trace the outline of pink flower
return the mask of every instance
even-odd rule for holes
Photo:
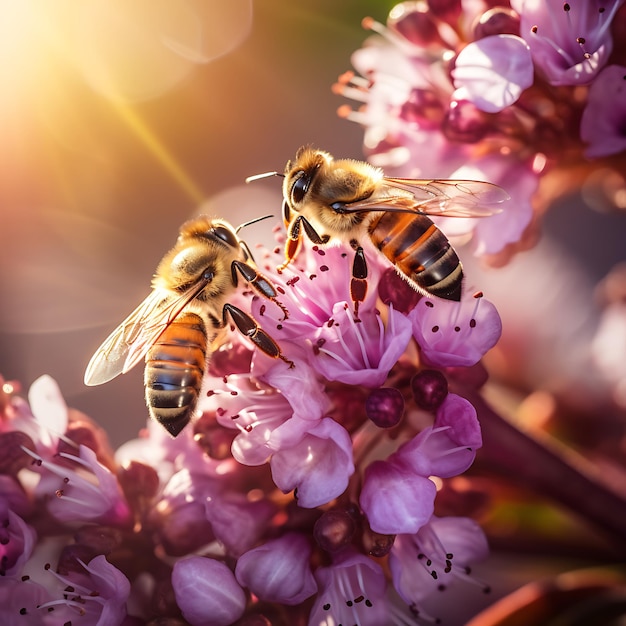
[[[477,449],[483,444],[475,409],[468,401],[454,394],[449,394],[438,410],[434,426],[423,430],[411,440],[403,445],[390,457],[391,461],[409,468],[414,472],[424,477],[434,476],[445,477],[455,476],[467,470],[473,462]]]
[[[361,507],[368,520],[371,529],[378,533],[385,534],[416,533],[433,515],[436,490],[435,484],[427,478],[418,474],[411,468],[394,460],[388,461],[375,461],[366,468],[359,501]]]
[[[420,613],[419,606],[431,593],[443,590],[454,578],[475,582],[470,577],[470,564],[485,559],[488,553],[487,541],[484,534],[476,522],[468,518],[456,517],[448,517],[440,518],[434,517],[415,534],[402,534],[397,537],[391,550],[389,562],[394,586],[402,598],[415,612]]]
[[[311,555],[311,547],[303,534],[287,533],[276,539],[268,541],[262,545],[247,552],[238,559],[235,574],[238,582],[264,601],[292,605],[299,604],[317,591],[317,586],[308,562]]]
[[[37,535],[34,529],[8,507],[8,503],[4,498],[0,498],[0,576],[15,576],[20,575],[25,562],[30,558],[37,540]]]
[[[619,153],[626,150],[626,67],[617,65],[609,65],[601,71],[590,87],[587,105],[582,115],[580,131],[582,140],[588,144],[584,155],[590,158],[597,158]]]
[[[217,420],[222,426],[240,431],[233,441],[232,448],[233,457],[239,462],[248,465],[260,465],[268,461],[274,452],[300,438],[305,431],[319,421],[330,403],[314,371],[304,362],[299,362],[297,367],[291,368],[281,362],[259,375],[258,380],[251,374],[231,375],[225,380],[215,380],[211,386],[208,399],[201,400],[200,406],[203,411],[215,411]]]
[[[476,364],[488,350],[495,345],[501,335],[501,320],[494,305],[480,295],[467,297],[460,302],[444,301],[440,299],[422,299],[408,316],[412,320],[414,336],[420,347],[423,359],[426,363],[440,367],[461,366],[467,367]]]
[[[529,44],[535,65],[551,85],[567,85],[584,84],[593,80],[599,71],[605,64],[613,48],[613,43],[609,26],[623,0],[590,0],[568,3],[561,0],[511,0],[511,6],[521,17],[521,35]]]
[[[253,500],[243,493],[230,493],[226,491],[217,498],[207,498],[205,511],[216,538],[223,544],[229,554],[238,556],[247,550],[259,540],[265,533],[270,525],[272,516],[276,514],[276,507],[266,499]]]
[[[347,548],[334,558],[333,565],[318,568],[315,573],[319,591],[309,617],[309,626],[334,626],[338,624],[359,624],[363,626],[380,626],[389,620],[390,608],[386,599],[386,584],[384,575],[380,566],[372,560]]]
[[[12,397],[12,419],[0,423],[1,432],[19,431],[29,436],[39,453],[47,458],[56,453],[60,435],[65,434],[68,424],[68,410],[55,379],[45,374],[34,381],[29,390],[29,403],[18,397]]]
[[[214,559],[198,556],[192,556],[175,562],[172,573],[172,583],[177,603],[185,619],[193,626],[228,626],[234,623],[243,615],[246,604],[246,598],[233,573],[225,564]]]
[[[359,311],[359,321],[354,321],[354,315],[347,303],[338,302],[333,308],[332,316],[327,324],[320,329],[315,358],[310,361],[317,371],[329,381],[338,381],[350,384],[359,384],[369,387],[378,387],[384,383],[390,370],[404,352],[411,337],[411,326],[403,315],[390,308],[386,327],[377,311]]]
[[[458,101],[467,100],[476,105],[479,110],[491,113],[499,112],[517,101],[523,90],[531,86],[533,82],[533,66],[529,47],[523,39],[513,35],[501,34],[484,38],[470,43],[458,54],[452,74],[455,88],[452,98]]]
[[[346,430],[335,421],[329,418],[324,418],[316,425],[308,430],[296,444],[280,450],[273,455],[270,463],[274,482],[285,494],[295,488],[299,506],[311,508],[325,504],[342,494],[348,485],[348,479],[354,471],[354,464],[352,458],[352,441]]]
[[[167,483],[152,509],[148,520],[152,531],[169,554],[182,556],[216,539],[222,543],[229,554],[237,556],[250,549],[263,534],[275,509],[266,499],[250,501],[244,495],[229,489],[228,476],[218,478],[202,473],[191,472],[182,468]]]
[[[29,626],[46,626],[50,625],[48,612],[39,610],[40,606],[50,599],[50,595],[45,587],[31,580],[21,580],[17,578],[0,577],[0,623],[10,625],[22,623]]]
[[[95,626],[109,626],[121,624],[126,615],[126,605],[130,592],[130,582],[124,574],[106,560],[102,554],[90,560],[88,564],[76,559],[81,568],[62,575],[47,568],[49,574],[55,577],[62,586],[57,589],[58,599],[54,599],[55,594],[51,593],[54,598],[36,607],[42,612],[53,610],[56,623],[70,623],[79,616]]]
[[[60,459],[66,459],[75,463],[74,468],[45,460],[24,447],[24,451],[36,460],[36,466],[42,475],[36,491],[40,494],[48,494],[47,506],[50,513],[58,520],[64,522],[96,522],[121,526],[127,525],[130,521],[130,511],[115,476],[97,460],[96,455],[90,448],[80,445],[79,456],[63,453],[58,454]]]

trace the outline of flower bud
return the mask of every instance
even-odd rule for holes
[[[172,573],[172,583],[177,604],[180,608],[185,619],[193,626],[228,626],[241,617],[245,609],[246,595],[237,582],[233,573],[224,563],[207,557],[194,556],[180,560],[174,565]]]
[[[414,399],[418,407],[428,411],[434,411],[443,403],[448,393],[448,383],[446,377],[439,370],[427,369],[419,372],[411,379],[411,386]]]
[[[355,521],[352,515],[344,509],[333,509],[323,513],[320,518],[316,521],[313,532],[317,544],[324,550],[328,552],[335,552],[349,544],[351,542],[356,529]]]
[[[369,419],[377,426],[383,428],[390,428],[397,425],[400,421],[403,415],[405,406],[404,398],[398,389],[390,387],[386,387],[373,390],[367,398],[365,403],[366,413]]]

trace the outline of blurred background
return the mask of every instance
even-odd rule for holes
[[[0,284],[0,373],[7,379],[18,379],[26,389],[41,374],[48,373],[58,381],[68,403],[107,426],[114,446],[135,435],[145,420],[141,367],[103,387],[84,388],[83,371],[92,353],[113,328],[148,294],[150,279],[160,258],[174,243],[179,225],[201,209],[238,223],[270,211],[280,216],[280,180],[274,179],[243,187],[247,175],[281,169],[299,146],[308,142],[338,154],[361,157],[362,129],[338,118],[335,112],[342,100],[330,92],[337,75],[350,67],[350,55],[367,36],[360,26],[361,17],[372,14],[383,21],[393,2],[353,0],[262,0],[133,0],[59,0],[49,4],[31,0],[0,2]],[[249,228],[246,238],[271,243],[271,222]]]

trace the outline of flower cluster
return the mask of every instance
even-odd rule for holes
[[[536,219],[551,199],[577,187],[588,178],[604,189],[606,203],[624,207],[617,189],[610,188],[608,172],[620,173],[625,165],[617,161],[626,149],[626,62],[622,50],[612,44],[623,36],[623,0],[589,0],[568,3],[561,0],[480,0],[476,2],[429,0],[399,3],[390,13],[386,26],[368,18],[362,23],[375,33],[351,59],[358,74],[349,71],[340,77],[335,91],[362,104],[355,111],[346,105],[339,109],[340,114],[365,126],[364,144],[371,163],[382,166],[389,175],[416,178],[452,178],[488,180],[504,187],[512,198],[503,212],[488,220],[446,219],[441,223],[447,235],[471,236],[475,253],[496,264],[505,261],[514,251],[532,244]],[[602,159],[603,176],[589,176],[594,167],[588,159]],[[571,176],[574,168],[581,176]]]
[[[477,523],[468,517],[441,515],[435,497],[445,480],[467,470],[483,442],[475,408],[462,395],[462,370],[476,366],[501,333],[497,310],[478,292],[455,302],[420,297],[389,265],[371,258],[368,291],[356,317],[349,291],[352,249],[342,244],[319,248],[306,242],[296,264],[277,273],[278,253],[263,252],[262,266],[276,286],[282,307],[256,296],[248,298],[249,307],[263,328],[275,338],[287,360],[273,359],[254,349],[234,331],[213,355],[196,420],[175,439],[152,421],[138,439],[125,443],[112,455],[99,429],[84,416],[67,408],[53,379],[44,376],[32,385],[28,403],[4,383],[0,429],[3,528],[0,614],[4,623],[130,625],[163,623],[202,625],[254,624],[383,624],[433,620],[423,602],[444,591],[452,580],[472,580],[469,566],[487,556],[487,540]],[[469,377],[479,387],[485,377]]]

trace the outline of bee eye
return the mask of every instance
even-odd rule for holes
[[[338,214],[345,214],[346,212],[345,207],[345,203],[341,202],[336,202],[330,205],[334,212]]]
[[[308,190],[311,180],[311,175],[306,173],[307,172],[302,171],[301,175],[296,179],[292,186],[291,191],[291,199],[292,203],[296,204],[300,203],[303,199],[305,195]]]
[[[236,248],[239,246],[239,242],[235,234],[229,229],[222,226],[216,226],[211,229],[212,234],[223,241],[231,247]]]
[[[214,273],[212,269],[208,268],[203,272],[202,277],[202,279],[208,281],[206,282],[210,282],[212,281],[214,277]]]

